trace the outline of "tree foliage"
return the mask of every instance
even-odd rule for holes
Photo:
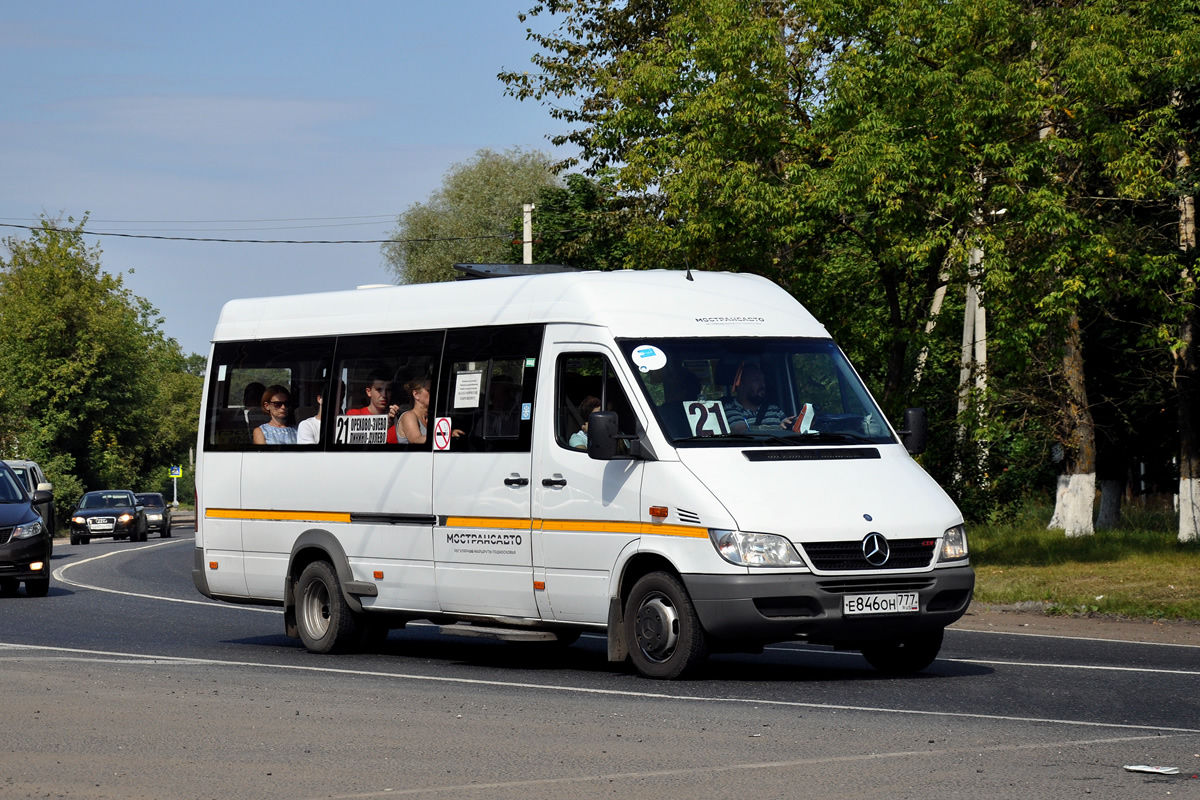
[[[74,500],[81,490],[116,487],[146,490],[149,473],[165,464],[178,463],[195,441],[202,378],[185,373],[186,362],[176,342],[163,335],[157,309],[125,288],[122,279],[102,270],[100,249],[86,247],[81,233],[87,218],[71,229],[47,218],[27,239],[5,238],[9,258],[0,260],[0,404],[0,450],[6,458],[30,458],[41,463],[64,501]]]
[[[537,46],[536,71],[500,74],[513,97],[541,102],[570,128],[554,142],[574,144],[587,171],[610,176],[615,196],[635,208],[639,223],[626,229],[626,266],[659,265],[754,271],[785,285],[825,322],[893,413],[908,404],[930,406],[945,427],[925,462],[982,516],[1015,474],[1044,483],[1051,451],[1065,455],[1067,470],[1087,467],[1092,408],[1103,406],[1101,445],[1129,457],[1133,411],[1169,401],[1170,353],[1178,354],[1184,376],[1192,348],[1180,325],[1197,301],[1189,258],[1179,247],[1180,204],[1195,193],[1193,155],[1200,20],[1194,0],[1072,1],[982,0],[978,2],[815,0],[544,0],[522,16],[551,16],[558,27],[527,34]],[[959,412],[961,299],[968,282],[981,290],[988,316],[988,391]],[[1141,370],[1085,369],[1092,346],[1109,358],[1115,341]],[[932,304],[939,286],[947,290],[940,315]]]
[[[493,263],[509,261],[514,239],[520,239],[522,204],[535,202],[541,190],[559,185],[553,171],[553,163],[547,154],[513,149],[501,153],[481,149],[471,161],[452,166],[444,178],[442,187],[423,203],[416,203],[400,215],[391,241],[382,247],[385,263],[402,284],[450,280],[454,278],[453,263]]]

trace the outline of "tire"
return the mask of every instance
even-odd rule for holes
[[[25,579],[25,588],[27,596],[32,597],[45,597],[48,593],[50,582],[49,576],[44,578]]]
[[[674,575],[659,571],[644,576],[635,583],[624,608],[624,633],[632,661],[639,672],[646,677],[672,680],[687,676],[703,663],[708,654],[707,640],[692,603],[683,585]]]
[[[915,634],[901,639],[864,646],[861,651],[866,660],[877,670],[883,673],[893,675],[904,675],[918,672],[931,665],[936,658],[942,644],[944,631],[940,629],[933,632]]]
[[[170,538],[172,535],[171,529],[169,525],[167,525],[160,531],[159,538]]]
[[[81,537],[73,533],[70,536],[70,542],[72,546],[81,544]]]
[[[20,584],[20,580],[9,578],[0,578],[0,596],[14,596],[17,592]]]
[[[295,587],[296,621],[298,631],[305,648],[314,653],[335,653],[348,651],[361,644],[361,635],[354,615],[343,596],[335,570],[328,561],[315,561],[305,567]]]

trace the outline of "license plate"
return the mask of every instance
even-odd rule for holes
[[[919,612],[919,597],[916,592],[911,593],[865,594],[845,595],[843,599],[843,615],[903,613]]]

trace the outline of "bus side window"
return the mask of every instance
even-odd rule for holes
[[[522,452],[531,451],[533,406],[537,375],[537,363],[544,328],[540,325],[482,327],[448,331],[439,392],[434,404],[437,418],[449,418],[451,428],[455,433],[448,444],[451,451]]]
[[[215,379],[210,380],[205,425],[204,446],[206,450],[275,450],[291,446],[275,445],[256,446],[252,442],[253,430],[271,419],[262,408],[263,395],[268,387],[279,386],[288,392],[290,403],[287,420],[289,426],[294,427],[308,414],[296,410],[316,406],[316,396],[328,377],[334,342],[332,337],[220,343],[215,346],[209,368]]]
[[[334,362],[331,400],[322,414],[329,417],[330,448],[337,450],[430,450],[432,435],[423,442],[407,442],[398,428],[402,415],[415,409],[411,388],[417,385],[428,385],[432,395],[436,395],[436,371],[445,336],[444,331],[424,331],[412,333],[403,332],[339,337]],[[432,428],[432,419],[426,426]]]
[[[617,412],[620,432],[632,436],[637,433],[637,420],[627,397],[605,355],[594,353],[561,354],[557,367],[555,427],[557,444],[568,449],[587,450],[587,417],[592,411],[605,410]]]

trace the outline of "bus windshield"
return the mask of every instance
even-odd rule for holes
[[[699,446],[888,444],[896,441],[876,404],[838,347],[829,339],[797,338],[715,338],[627,339],[618,342],[666,435],[677,446]]]

